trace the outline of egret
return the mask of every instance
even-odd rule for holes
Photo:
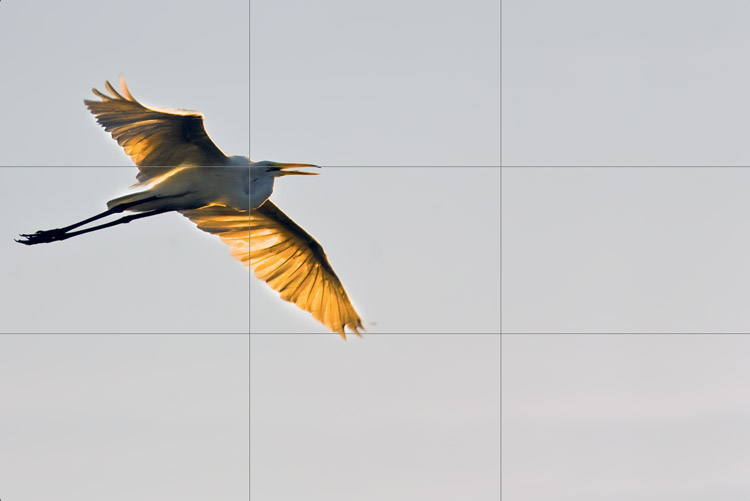
[[[313,175],[317,173],[292,169],[318,167],[310,164],[284,163],[267,161],[255,162],[244,156],[228,156],[216,146],[205,131],[202,114],[194,111],[146,107],[133,98],[122,75],[118,93],[108,80],[105,86],[110,95],[91,89],[101,100],[84,100],[85,105],[130,157],[139,170],[132,192],[109,201],[105,211],[65,227],[22,234],[18,242],[29,245],[59,241],[94,231],[167,212],[177,211],[195,223],[199,229],[216,235],[229,246],[231,255],[247,266],[285,300],[308,312],[326,327],[346,339],[345,327],[358,335],[363,326],[342,284],[330,264],[320,244],[269,200],[277,177],[288,175]],[[136,213],[104,224],[77,229],[94,221],[127,211]]]

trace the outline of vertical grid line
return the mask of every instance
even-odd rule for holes
[[[499,362],[500,382],[500,451],[500,469],[499,473],[500,491],[500,501],[502,501],[503,489],[503,390],[503,163],[503,82],[503,0],[499,0],[500,4],[500,90],[500,135],[499,139],[500,153],[500,247],[500,303],[499,307],[500,317],[500,358]]]
[[[252,351],[250,329],[252,301],[250,297],[252,293],[250,285],[252,272],[248,269],[248,333],[248,402],[249,406],[248,413],[248,495],[250,500],[252,496],[251,484],[252,458],[252,391],[251,370],[252,358],[251,353]],[[252,135],[251,131],[252,127],[252,58],[251,26],[252,10],[252,0],[248,0],[248,96],[248,156],[252,159]],[[248,209],[249,207],[249,198],[248,200]]]

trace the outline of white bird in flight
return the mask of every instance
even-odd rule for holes
[[[358,335],[363,326],[341,282],[332,268],[320,244],[309,234],[289,218],[270,200],[275,178],[287,175],[316,175],[291,168],[316,167],[310,164],[277,163],[269,161],[253,162],[247,157],[226,155],[214,144],[205,131],[202,114],[194,111],[145,107],[134,99],[121,76],[119,94],[108,81],[104,84],[110,95],[91,89],[102,100],[84,100],[85,104],[98,121],[123,148],[139,169],[133,192],[107,202],[108,210],[66,227],[23,234],[18,242],[28,245],[64,240],[79,235],[166,212],[177,211],[190,219],[199,229],[217,235],[229,246],[232,256],[251,268],[259,279],[263,280],[284,299],[311,313],[314,318],[345,339],[345,327]],[[111,222],[77,230],[88,223],[125,211],[136,212]]]

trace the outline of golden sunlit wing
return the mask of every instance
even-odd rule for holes
[[[84,100],[85,105],[96,117],[97,122],[102,125],[123,148],[140,170],[137,179],[142,182],[165,172],[157,167],[186,165],[201,166],[224,165],[227,157],[213,142],[205,131],[202,113],[186,110],[170,110],[145,107],[133,98],[126,85],[124,77],[120,78],[121,93],[118,93],[108,81],[104,84],[111,97],[95,89],[91,89],[102,101]]]
[[[179,211],[195,223],[199,229],[219,236],[223,242],[230,246],[230,254],[248,267],[249,261],[249,210],[241,210],[231,207],[220,205],[210,205],[196,209]]]
[[[359,335],[358,329],[364,329],[360,318],[354,309],[343,286],[333,270],[320,244],[309,234],[285,215],[272,201],[267,201],[259,207],[250,211],[250,267],[258,278],[266,282],[286,300],[311,313],[314,318],[331,330],[340,333],[345,339],[344,328],[346,327]]]

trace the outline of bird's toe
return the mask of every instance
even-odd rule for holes
[[[41,243],[48,243],[60,239],[59,237],[65,233],[59,229],[55,229],[53,230],[40,230],[32,234],[20,234],[21,239],[16,239],[17,242],[27,245],[31,245]]]

